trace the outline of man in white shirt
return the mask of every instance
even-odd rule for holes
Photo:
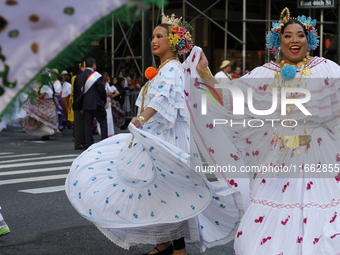
[[[51,71],[51,78],[53,83],[54,91],[56,96],[60,96],[62,90],[62,86],[60,81],[59,78],[59,73],[58,69],[54,68]]]
[[[62,89],[61,94],[62,106],[63,110],[66,120],[66,125],[67,127],[71,127],[72,126],[72,122],[68,120],[68,116],[70,105],[70,97],[72,90],[72,86],[70,82],[71,80],[71,75],[65,70],[64,69],[61,73],[62,79]]]
[[[231,84],[232,77],[231,76],[229,73],[231,69],[230,61],[228,60],[223,60],[223,61],[220,67],[221,71],[217,72],[214,77],[218,82],[220,84],[227,84],[227,85]]]

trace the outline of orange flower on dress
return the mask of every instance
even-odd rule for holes
[[[155,67],[148,67],[145,71],[145,77],[149,80],[151,80],[157,75],[158,71]]]

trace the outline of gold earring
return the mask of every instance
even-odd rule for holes
[[[279,60],[281,59],[281,46],[278,47],[277,60]]]

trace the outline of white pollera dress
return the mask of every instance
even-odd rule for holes
[[[274,75],[280,71],[280,66],[273,61],[253,70],[248,74],[237,80],[232,85],[242,90],[245,98],[245,114],[241,116],[232,115],[232,95],[228,89],[223,89],[223,107],[213,103],[208,96],[208,114],[203,116],[200,112],[202,104],[200,95],[195,97],[194,93],[204,93],[200,90],[191,90],[191,98],[187,101],[201,151],[210,164],[234,165],[239,172],[219,173],[222,180],[236,187],[242,191],[243,187],[237,181],[246,179],[250,180],[250,205],[246,210],[235,237],[235,255],[298,255],[302,254],[313,255],[340,254],[340,120],[340,67],[332,61],[315,56],[307,66],[311,73],[297,69],[295,79],[284,81],[281,76]],[[311,93],[311,99],[302,105],[313,115],[307,117],[299,108],[287,106],[287,116],[281,116],[280,92],[276,110],[273,114],[260,116],[249,111],[247,96],[250,88],[255,109],[263,110],[270,109],[272,105],[273,87],[293,87],[305,88]],[[264,166],[285,169],[272,172],[263,172]],[[245,166],[254,167],[252,172],[240,172]],[[214,118],[225,124],[213,125]],[[298,93],[295,98],[305,98],[304,93]],[[278,119],[273,124],[267,119]],[[286,118],[292,121],[281,122]],[[231,127],[231,119],[235,124]],[[286,97],[292,97],[289,92]],[[262,171],[256,172],[256,167]]]
[[[155,244],[185,237],[187,241],[195,242],[204,250],[208,247],[229,243],[234,237],[243,211],[239,193],[229,186],[216,186],[208,182],[204,174],[196,173],[193,168],[194,164],[202,164],[197,150],[194,145],[190,143],[190,131],[184,97],[184,82],[185,70],[179,60],[170,60],[150,83],[144,99],[144,107],[154,108],[157,112],[140,130],[129,124],[130,134],[118,134],[93,145],[85,151],[73,162],[66,181],[66,193],[72,205],[81,215],[95,224],[108,238],[121,247],[128,249],[131,245],[142,244]],[[142,98],[141,93],[135,105],[141,107]],[[132,148],[127,147],[132,140]]]

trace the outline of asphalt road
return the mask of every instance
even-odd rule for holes
[[[81,255],[93,254],[104,255],[108,254],[121,255],[136,255],[147,252],[153,247],[149,245],[142,245],[126,250],[117,246],[100,233],[94,225],[80,216],[69,203],[63,188],[68,169],[74,158],[82,152],[73,149],[72,130],[65,130],[60,137],[52,136],[50,140],[44,141],[37,137],[27,135],[19,127],[11,127],[0,132],[0,204],[2,208],[1,212],[9,226],[11,230],[10,234],[0,237],[0,255],[7,255]],[[198,248],[191,244],[186,244],[190,255],[233,255],[232,242],[227,245],[212,248],[200,253]],[[99,142],[99,136],[95,134],[95,139]]]

